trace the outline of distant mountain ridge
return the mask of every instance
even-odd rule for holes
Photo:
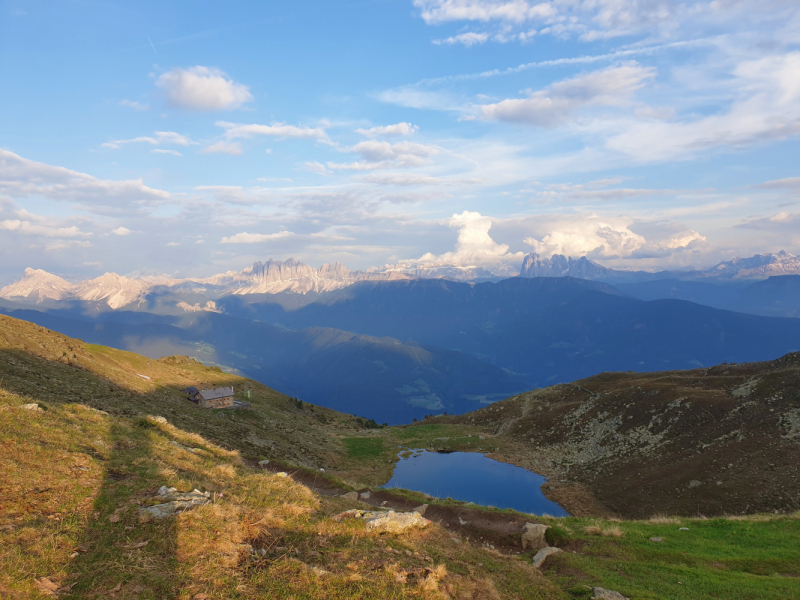
[[[524,257],[520,273],[521,277],[571,277],[615,283],[631,283],[666,279],[689,280],[754,280],[765,279],[772,276],[800,274],[800,258],[782,250],[776,254],[768,253],[745,258],[737,257],[729,261],[724,261],[708,269],[680,271],[681,270],[652,272],[644,271],[625,271],[608,268],[585,257],[577,258],[556,254],[546,258],[532,252]]]
[[[426,266],[411,263],[370,268],[365,271],[352,271],[339,262],[324,264],[319,269],[291,258],[285,261],[259,261],[241,271],[230,271],[205,278],[174,278],[167,276],[126,277],[115,273],[107,273],[97,278],[73,284],[62,278],[43,270],[27,268],[21,280],[0,289],[0,298],[36,304],[74,300],[103,303],[114,310],[146,303],[146,296],[156,293],[174,293],[199,294],[204,296],[188,303],[174,302],[188,311],[213,310],[213,302],[225,295],[279,294],[286,292],[302,294],[333,292],[363,281],[375,282],[420,279],[443,279],[466,282],[497,281],[505,277],[481,267],[448,265]],[[526,278],[549,277],[570,277],[615,284],[648,282],[669,279],[685,281],[735,281],[758,280],[781,275],[800,275],[800,258],[783,251],[722,262],[706,270],[645,272],[614,270],[584,257],[577,258],[556,254],[547,259],[533,252],[524,257],[519,275]]]

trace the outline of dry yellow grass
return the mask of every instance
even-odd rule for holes
[[[621,538],[625,536],[625,532],[618,526],[613,526],[603,527],[596,525],[589,525],[584,528],[584,532],[590,535]]]
[[[649,522],[655,524],[680,524],[681,520],[677,517],[674,516],[670,516],[660,513],[653,516],[649,519]]]

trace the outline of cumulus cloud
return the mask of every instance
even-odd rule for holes
[[[368,137],[406,135],[410,135],[416,133],[420,129],[416,126],[406,122],[403,122],[386,126],[377,126],[366,129],[360,128],[355,131],[358,133]]]
[[[479,213],[465,210],[460,214],[454,214],[448,221],[448,226],[459,231],[454,251],[438,255],[427,253],[413,261],[403,261],[400,265],[426,268],[452,266],[463,268],[468,267],[478,267],[487,269],[499,274],[508,274],[517,272],[524,256],[523,252],[511,253],[508,245],[496,243],[489,233],[492,226],[492,219]]]
[[[245,232],[239,233],[229,237],[223,237],[220,243],[227,244],[243,244],[264,243],[291,236],[294,233],[287,231],[276,232],[278,233],[266,234],[252,234]]]
[[[130,234],[131,232],[132,231],[122,226],[112,230],[111,233],[120,236],[126,236]]]
[[[686,230],[670,233],[665,239],[648,241],[645,237],[632,230],[635,220],[624,216],[600,216],[592,214],[589,215],[552,215],[545,219],[546,234],[536,237],[529,237],[524,240],[537,254],[547,257],[557,254],[576,257],[585,256],[592,258],[641,258],[659,256],[668,256],[671,252],[690,247],[706,241],[705,237],[692,230]]]
[[[175,68],[161,75],[157,80],[156,85],[163,89],[171,105],[181,108],[202,111],[215,111],[238,108],[254,99],[247,86],[235,82],[219,69],[202,66],[196,66],[187,69]]]
[[[171,198],[168,192],[145,186],[141,180],[107,180],[99,179],[87,174],[26,159],[12,152],[0,148],[0,193],[13,197],[24,197],[39,196],[54,200],[78,202],[99,205],[119,205],[140,204],[144,202],[160,202]]]
[[[130,139],[114,140],[100,144],[104,148],[117,149],[124,145],[134,143],[146,143],[157,146],[164,145],[174,145],[185,146],[197,144],[186,136],[173,132],[156,131],[154,137],[148,136],[142,136]]]
[[[478,44],[484,44],[489,38],[489,33],[467,32],[443,39],[434,40],[433,43],[437,45],[448,45],[461,44],[468,47]]]
[[[542,127],[553,127],[563,123],[581,109],[586,107],[609,106],[621,106],[629,103],[634,92],[642,87],[645,81],[655,77],[655,69],[641,66],[634,61],[625,65],[612,67],[580,75],[554,84],[543,90],[531,92],[527,98],[517,99],[507,99],[497,103],[479,106],[479,115],[482,119],[526,123]]]

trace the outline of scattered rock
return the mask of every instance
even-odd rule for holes
[[[661,537],[650,537],[649,539],[650,541],[659,543],[663,541],[663,538]]]
[[[561,552],[562,551],[558,548],[547,546],[538,551],[534,557],[532,561],[535,568],[540,568],[543,564],[548,556]]]
[[[537,550],[548,547],[548,544],[545,539],[545,531],[551,527],[549,526],[541,524],[526,523],[523,528],[522,543],[523,549],[529,547],[532,549]]]
[[[37,403],[31,403],[29,404],[25,404],[20,406],[20,408],[27,410],[37,411],[42,412],[42,410]]]
[[[288,476],[289,475],[285,472],[279,472],[275,473],[275,476],[283,478],[287,478]]]
[[[167,424],[168,422],[166,418],[162,416],[149,416],[149,420],[155,423],[162,424]]]
[[[262,468],[267,466],[270,462],[270,460],[262,460],[258,462],[259,466],[263,467]]]
[[[424,516],[425,513],[429,505],[428,504],[424,504],[412,509],[415,511],[413,512],[418,512],[419,514]]]
[[[35,581],[37,589],[44,594],[51,596],[55,596],[60,586],[46,577],[41,578]]]
[[[691,480],[688,485],[688,488],[696,488],[702,485],[702,484],[703,483],[698,480]]]
[[[143,515],[155,518],[164,518],[172,515],[210,502],[210,492],[201,492],[196,489],[191,492],[185,493],[179,492],[174,488],[169,488],[162,486],[157,493],[157,497],[167,502],[146,507],[139,507],[139,513]]]
[[[682,527],[678,529],[680,530],[678,531],[689,531],[689,528],[687,527]]]
[[[463,526],[469,523],[468,522],[468,521],[461,519],[461,517],[458,517],[459,523],[462,527]]]
[[[322,576],[328,575],[331,573],[330,572],[316,566],[312,566],[314,567],[311,567],[311,571],[316,575],[321,577]]]
[[[114,513],[116,514],[112,514],[108,517],[108,521],[114,523],[118,522],[120,521],[120,517],[119,514],[118,514]]]
[[[417,512],[398,512],[391,510],[385,512],[367,511],[356,509],[352,509],[339,514],[334,517],[334,521],[341,521],[348,518],[356,518],[366,521],[366,530],[381,533],[391,533],[400,534],[411,528],[420,527],[426,527],[431,523]]]
[[[371,495],[370,491],[366,491],[359,494],[359,498],[363,500],[369,499]]]
[[[352,491],[341,495],[340,497],[347,500],[354,501],[358,500],[358,493],[354,491]]]
[[[597,600],[629,600],[618,592],[604,589],[599,587],[594,587],[592,590],[592,599]]]
[[[185,446],[171,439],[170,444],[187,451],[192,453],[196,453],[198,449]]]

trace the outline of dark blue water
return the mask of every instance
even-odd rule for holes
[[[546,478],[520,467],[496,461],[478,453],[453,452],[448,454],[422,451],[413,456],[399,459],[391,479],[383,488],[402,488],[422,492],[438,498],[448,497],[481,505],[515,509],[519,511],[538,515],[567,516],[568,512],[544,496],[540,487]]]

